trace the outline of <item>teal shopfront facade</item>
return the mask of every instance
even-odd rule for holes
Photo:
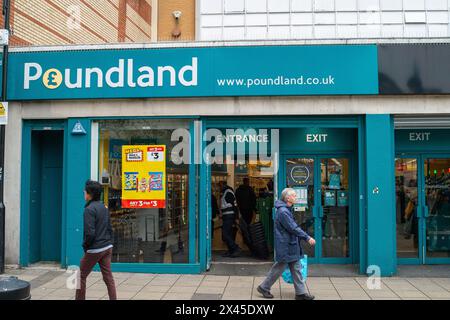
[[[398,264],[449,263],[446,246],[446,193],[434,192],[444,185],[446,173],[450,171],[447,129],[394,129],[394,115],[388,112],[376,114],[365,113],[325,114],[306,112],[302,107],[309,100],[326,98],[333,102],[371,97],[379,94],[377,45],[324,45],[320,46],[284,46],[139,49],[30,52],[12,53],[9,100],[32,108],[34,103],[51,112],[60,107],[70,111],[58,115],[21,118],[20,266],[28,266],[40,261],[57,261],[63,268],[77,265],[82,255],[81,241],[83,232],[83,186],[88,177],[104,183],[104,201],[113,216],[116,237],[113,267],[114,271],[157,273],[202,273],[215,263],[211,199],[214,189],[214,172],[208,138],[212,129],[222,133],[232,130],[272,133],[270,154],[275,200],[285,187],[293,187],[303,199],[294,210],[302,226],[317,239],[316,248],[306,248],[311,264],[339,264],[358,265],[359,273],[391,276],[396,273]],[[179,156],[185,160],[168,158],[167,208],[152,210],[126,210],[120,207],[121,190],[118,186],[121,145],[166,144],[170,155],[181,146],[185,149]],[[148,116],[138,104],[153,107],[168,97],[178,109],[176,114],[163,109]],[[191,101],[225,106],[220,112],[183,110],[184,105],[193,105]],[[228,111],[231,105],[255,110],[244,115]],[[279,108],[289,98],[293,108],[285,112]],[[93,109],[99,100],[103,105],[100,115]],[[55,203],[56,210],[46,210],[47,203]],[[72,103],[80,109],[66,107]],[[273,56],[287,57],[283,61]],[[77,56],[69,61],[67,56]]]
[[[379,127],[379,116],[366,116],[349,117],[279,117],[275,118],[253,117],[233,121],[232,126],[228,117],[196,117],[182,120],[189,122],[189,130],[195,138],[191,143],[192,157],[205,152],[205,144],[198,151],[195,141],[210,128],[227,129],[257,129],[280,130],[280,151],[274,158],[278,169],[276,175],[276,195],[289,184],[289,161],[312,160],[312,202],[309,209],[301,213],[313,223],[310,232],[320,239],[314,251],[310,252],[310,263],[333,264],[358,264],[361,273],[366,273],[368,265],[378,265],[384,275],[394,274],[396,266],[395,257],[388,254],[389,248],[395,254],[395,236],[392,210],[386,210],[390,202],[394,206],[393,167],[381,169],[392,172],[392,176],[380,181],[378,168],[368,167],[366,158],[372,144],[378,144],[378,138],[367,139],[367,124],[374,123],[380,132],[391,132],[391,116],[383,116],[386,127]],[[26,266],[43,259],[46,243],[41,241],[42,247],[36,246],[36,237],[43,237],[43,229],[32,231],[36,226],[36,215],[33,210],[33,177],[29,170],[33,168],[34,135],[43,132],[61,132],[64,140],[62,159],[61,218],[60,225],[53,228],[61,230],[60,246],[51,250],[59,250],[57,259],[64,268],[77,264],[82,254],[80,245],[82,234],[82,210],[84,203],[81,190],[86,178],[94,178],[92,164],[100,156],[93,148],[93,139],[98,139],[98,122],[118,121],[115,119],[80,119],[61,121],[25,121],[23,128],[22,198],[21,231],[21,247],[20,264]],[[189,220],[186,250],[188,256],[184,263],[147,263],[140,261],[113,263],[113,270],[131,272],[198,273],[209,269],[211,262],[211,241],[209,227],[211,212],[210,202],[211,186],[211,164],[203,163],[190,165],[188,186],[189,190]],[[346,191],[345,212],[332,212],[331,207],[338,207],[326,203],[326,197],[319,194],[326,189],[320,177],[329,160],[346,163],[346,187],[341,191]],[[333,223],[333,214],[335,219],[340,215],[345,226],[343,230],[331,230],[336,236],[341,236],[339,250],[333,249],[329,228]],[[382,209],[369,210],[368,201],[377,202],[379,194],[373,192],[374,187],[385,191],[390,197],[384,197],[379,204]],[[383,157],[382,147],[388,155],[391,148],[384,145],[375,147],[377,156],[371,155],[373,161],[381,162],[374,157]],[[139,118],[143,123],[163,122],[174,118],[155,118]],[[377,232],[369,233],[372,228],[377,228],[380,223],[384,224],[384,236],[380,240]],[[313,136],[328,137],[324,142],[307,142]],[[81,125],[85,131],[82,135],[73,130]],[[385,227],[387,223],[392,227],[391,232]],[[376,181],[376,185],[368,185],[371,180]],[[378,216],[373,221],[370,214]],[[41,256],[35,253],[41,249]],[[200,139],[199,145],[205,142]]]

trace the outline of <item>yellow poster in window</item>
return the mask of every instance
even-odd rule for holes
[[[124,145],[122,148],[122,208],[165,208],[166,198],[166,145]]]

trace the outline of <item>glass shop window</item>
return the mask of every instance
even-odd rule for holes
[[[120,263],[189,263],[189,246],[196,244],[189,241],[189,164],[179,161],[186,155],[178,151],[180,140],[172,141],[172,136],[175,130],[184,129],[189,130],[189,121],[185,120],[106,120],[99,122],[99,180],[103,186],[103,200],[110,212],[114,233],[113,262]],[[166,162],[164,175],[159,168],[156,176],[150,165],[148,169],[149,177],[143,178],[139,181],[130,181],[134,176],[127,172],[122,180],[122,146],[152,146],[160,145],[165,146],[165,156]],[[122,197],[125,187],[129,191],[132,186],[136,184],[136,192],[143,191],[146,187],[151,194],[151,181],[156,182],[152,185],[160,191],[164,190],[165,197],[163,207],[155,208],[130,208],[122,202]],[[171,155],[172,151],[178,144],[176,156]],[[156,177],[164,181],[152,181]]]

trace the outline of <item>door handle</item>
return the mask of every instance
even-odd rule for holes
[[[428,206],[424,205],[426,206],[423,206],[423,217],[426,218],[430,216],[429,211],[429,210]]]
[[[324,210],[322,206],[319,207],[319,212],[318,216],[319,218],[323,218],[324,216]]]

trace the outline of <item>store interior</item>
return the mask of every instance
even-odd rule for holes
[[[256,203],[251,220],[251,226],[246,227],[246,223],[240,219],[240,223],[235,227],[236,237],[235,235],[236,243],[242,251],[238,257],[231,258],[221,256],[228,251],[225,243],[222,239],[222,222],[219,216],[216,215],[212,220],[213,231],[212,242],[212,260],[216,262],[241,262],[264,261],[273,261],[273,225],[272,212],[274,197],[274,177],[272,167],[272,162],[268,161],[262,163],[255,160],[249,160],[248,157],[242,161],[231,161],[219,165],[214,163],[211,167],[211,188],[213,196],[212,201],[216,200],[219,207],[221,198],[220,181],[226,181],[227,185],[232,187],[238,199],[238,188],[244,184],[244,179],[247,178],[256,198]]]

